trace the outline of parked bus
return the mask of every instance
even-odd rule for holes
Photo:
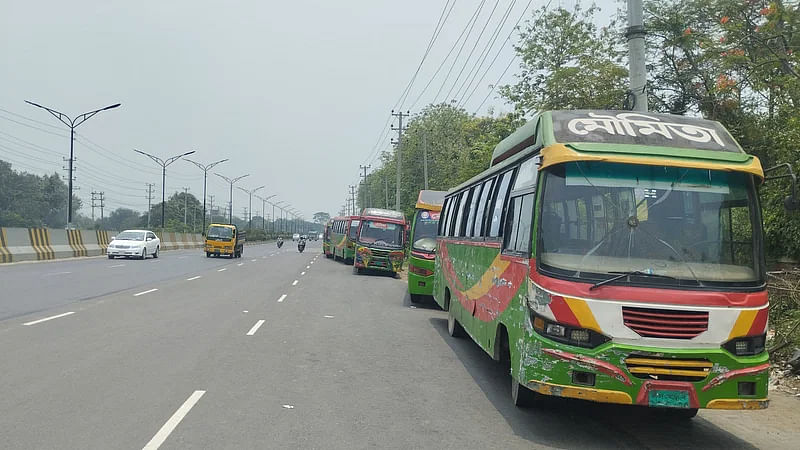
[[[361,221],[356,240],[356,251],[354,263],[354,272],[360,274],[367,268],[390,272],[394,274],[401,271],[405,254],[404,250],[406,229],[406,222],[405,217],[401,212],[375,208],[367,208],[362,211]]]
[[[408,288],[411,301],[417,303],[428,297],[432,296],[436,237],[440,214],[446,191],[421,190],[418,197],[415,214],[412,220],[410,236],[410,253],[408,263]]]
[[[343,260],[345,263],[352,264],[355,254],[354,243],[359,223],[359,216],[347,216],[334,218],[333,230],[331,234],[331,244],[333,247],[333,256],[335,260]]]
[[[333,219],[330,219],[324,226],[322,237],[323,241],[323,251],[326,258],[333,258],[333,247],[331,244],[331,234],[333,222]]]
[[[669,408],[678,417],[694,417],[698,408],[766,409],[769,361],[764,342],[768,315],[761,213],[756,188],[765,177],[759,159],[744,152],[720,123],[696,118],[650,113],[607,111],[554,111],[541,113],[496,146],[489,169],[448,192],[439,225],[433,296],[448,313],[448,332],[454,337],[466,333],[494,359],[510,365],[512,401],[518,406],[528,405],[541,394],[603,402]]]

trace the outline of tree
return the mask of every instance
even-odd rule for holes
[[[594,15],[599,9],[594,6],[584,11],[578,3],[572,11],[561,8],[550,11],[545,7],[533,12],[534,19],[528,21],[520,36],[520,41],[514,49],[521,58],[521,71],[516,84],[500,86],[499,93],[515,106],[517,112],[522,115],[535,111],[554,109],[620,109],[624,103],[627,80],[627,69],[620,65],[622,54],[619,40],[611,27],[598,30],[593,21]]]
[[[315,212],[313,216],[313,221],[318,224],[323,224],[327,223],[330,219],[330,214],[326,212]]]
[[[105,220],[103,228],[120,231],[122,230],[141,227],[142,220],[142,216],[139,212],[125,208],[118,208],[110,213]]]
[[[0,226],[9,227],[47,227],[60,228],[66,226],[66,217],[68,188],[57,173],[41,176],[24,172],[19,172],[13,169],[10,163],[0,160]],[[75,213],[81,206],[81,200],[73,195],[73,208]]]

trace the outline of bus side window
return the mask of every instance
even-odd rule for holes
[[[464,227],[466,223],[466,217],[469,213],[470,205],[472,202],[472,196],[474,195],[475,187],[473,187],[468,191],[464,192],[462,195],[462,201],[458,213],[456,220],[455,229],[455,236],[465,236]]]
[[[512,169],[501,175],[496,192],[492,210],[491,219],[489,229],[489,237],[501,237],[501,227],[503,220],[503,214],[511,180],[513,173]]]
[[[505,249],[511,250],[520,255],[529,255],[531,248],[531,237],[534,211],[535,193],[529,193],[524,195],[513,197],[509,207],[508,220],[512,222],[506,224],[506,232],[511,234],[506,236],[506,242]]]
[[[472,235],[476,237],[481,237],[485,235],[484,231],[485,227],[484,223],[486,222],[485,218],[489,203],[491,200],[491,194],[494,184],[495,179],[491,178],[483,183],[483,186],[476,213],[474,227]]]
[[[483,185],[479,185],[472,188],[474,190],[469,208],[469,211],[464,235],[468,237],[474,237],[474,226],[478,201],[481,196],[481,192],[483,188]]]
[[[448,217],[447,232],[447,236],[455,236],[455,229],[456,217],[460,209],[463,196],[460,192],[454,199],[452,203],[452,209]]]
[[[446,198],[443,204],[443,207],[440,213],[440,220],[439,220],[437,233],[440,237],[445,235],[444,230],[444,225],[446,222],[446,218],[449,211],[448,205],[451,199],[452,198]]]

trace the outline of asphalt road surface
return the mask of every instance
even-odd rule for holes
[[[353,275],[351,268],[320,256],[320,242],[312,242],[302,255],[289,241],[280,252],[273,244],[247,247],[243,259],[206,259],[199,250],[164,252],[159,260],[127,261],[92,259],[0,266],[0,446],[4,448],[102,449],[265,448],[477,448],[481,449],[554,448],[797,448],[800,437],[800,399],[775,393],[769,410],[753,412],[702,411],[691,423],[670,422],[652,411],[551,398],[535,409],[517,409],[511,404],[507,374],[471,341],[447,337],[445,313],[432,307],[410,305],[403,280],[377,275]]]

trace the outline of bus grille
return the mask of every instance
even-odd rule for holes
[[[630,355],[625,361],[628,371],[637,378],[659,380],[696,382],[704,380],[708,376],[713,365],[714,364],[705,359],[672,359],[648,356]]]
[[[381,257],[385,258],[388,257],[390,252],[385,250],[381,250],[371,249],[371,252],[374,257]]]
[[[708,312],[677,310],[666,310],[646,308],[622,307],[623,323],[641,336],[674,339],[692,339],[708,329]]]

